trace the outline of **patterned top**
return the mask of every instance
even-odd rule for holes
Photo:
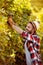
[[[42,65],[41,59],[40,56],[40,39],[37,35],[33,35],[29,34],[28,33],[24,31],[22,34],[22,37],[26,39],[25,42],[27,39],[27,46],[29,53],[30,51],[30,56],[32,61],[32,65]]]

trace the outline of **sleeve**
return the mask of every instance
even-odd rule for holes
[[[32,65],[38,65],[37,57],[35,51],[33,47],[33,43],[30,43],[28,42],[29,45],[28,50],[30,52],[30,56],[32,61]]]
[[[36,43],[35,42],[34,48],[38,55],[39,53],[40,55],[40,38],[37,38]]]
[[[23,38],[27,38],[28,37],[28,33],[25,31],[23,31],[21,35]]]
[[[40,38],[38,36],[37,39],[35,39],[36,42],[34,48],[37,54],[37,59],[38,57],[37,61],[38,59],[38,64],[41,65],[42,65],[42,63],[40,51]]]
[[[33,45],[34,45],[34,41],[36,40],[33,40],[33,36],[31,35],[29,35],[27,39],[28,39],[27,46],[29,53],[30,51],[30,56],[32,61],[32,65],[38,65],[38,63],[37,58],[38,60],[36,53],[36,52]],[[37,49],[38,49],[38,48],[37,47]]]
[[[42,60],[41,60],[41,54],[40,54],[40,38],[37,38],[37,43],[35,43],[35,46],[34,48],[37,54],[37,57],[38,57],[38,62],[40,63],[41,62],[42,63]],[[39,65],[41,65],[39,64]]]
[[[40,52],[40,38],[36,38],[38,37],[34,38],[34,42],[31,34],[28,39],[27,47],[29,52],[30,52],[30,56],[32,60],[32,64],[35,65],[39,65],[40,61],[41,63]]]

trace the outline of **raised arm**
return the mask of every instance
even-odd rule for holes
[[[8,18],[8,22],[12,28],[16,30],[19,34],[22,34],[23,30],[18,26],[15,24],[12,18],[12,16],[9,16]]]

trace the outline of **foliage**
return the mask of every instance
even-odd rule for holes
[[[31,6],[32,2],[31,4],[30,0],[0,0],[0,59],[2,59],[5,64],[4,65],[7,63],[7,64],[12,65],[13,65],[13,62],[15,64],[17,60],[18,57],[20,61],[21,59],[21,62],[24,61],[24,51],[22,39],[18,33],[14,30],[12,30],[12,28],[8,25],[7,20],[9,14],[12,14],[14,22],[18,23],[16,24],[18,25],[23,29],[25,30],[26,25],[29,21],[33,21],[36,17],[37,16],[40,20],[40,24],[41,22],[40,27],[40,28],[37,32],[41,39],[42,41],[43,37],[43,24],[42,26],[43,22],[43,9],[42,8],[40,9],[36,8],[38,7],[33,7]],[[42,45],[42,42],[41,43]],[[18,60],[18,62],[19,62],[19,61]]]

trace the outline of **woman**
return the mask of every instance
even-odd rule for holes
[[[12,19],[12,17],[11,15],[8,19],[8,22],[12,28],[16,30],[24,39],[25,37],[25,42],[24,46],[25,50],[26,61],[27,65],[42,65],[42,63],[40,57],[40,38],[37,36],[36,31],[38,29],[39,23],[35,21],[36,22],[29,22],[26,27],[26,30],[25,31],[20,28],[20,27],[16,25]]]

